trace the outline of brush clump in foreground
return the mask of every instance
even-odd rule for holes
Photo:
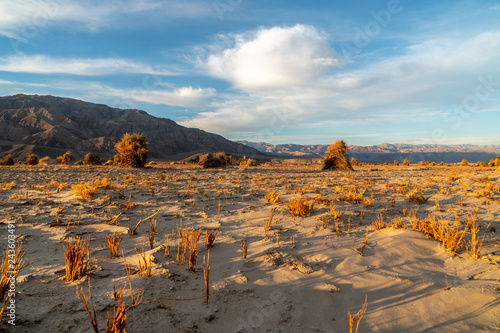
[[[206,169],[195,163],[155,163],[144,169],[119,169],[105,165],[20,165],[0,167],[0,207],[5,217],[0,229],[4,240],[15,225],[16,249],[22,248],[27,265],[20,272],[16,281],[16,296],[23,301],[16,304],[17,325],[7,328],[13,332],[36,330],[51,332],[101,329],[112,331],[168,331],[239,332],[264,331],[282,327],[284,331],[322,332],[419,331],[488,331],[497,329],[500,309],[497,305],[500,279],[499,256],[500,176],[495,167],[448,165],[416,165],[411,168],[401,165],[366,165],[360,162],[355,172],[318,172],[318,165],[290,165],[285,163],[263,164],[255,168],[229,163],[223,168]],[[10,302],[8,281],[4,295],[5,307],[3,322],[5,328]],[[5,219],[13,220],[9,230]],[[368,307],[362,305],[368,297]]]

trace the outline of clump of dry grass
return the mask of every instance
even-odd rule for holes
[[[404,223],[402,218],[401,217],[397,217],[392,220],[391,227],[395,229],[406,229],[407,227],[405,223]]]
[[[468,228],[466,225],[463,230],[458,219],[454,225],[443,219],[442,218],[438,221],[434,215],[429,214],[427,218],[423,220],[418,217],[415,212],[412,216],[411,222],[414,229],[423,232],[429,237],[441,242],[444,249],[451,253],[456,253],[457,250],[464,247],[464,239]]]
[[[122,233],[114,233],[111,235],[110,233],[106,238],[106,242],[108,245],[110,252],[111,255],[117,257],[118,255],[118,249],[120,244],[122,240]]]
[[[264,200],[270,204],[275,204],[280,203],[282,202],[281,197],[281,192],[277,192],[273,190],[268,190],[264,199]]]
[[[467,217],[467,225],[470,229],[472,238],[471,241],[470,246],[471,247],[467,246],[467,251],[470,257],[477,259],[481,258],[481,254],[480,254],[486,233],[484,233],[483,237],[479,239],[478,234],[480,227],[476,219],[477,217],[477,211],[476,211]],[[488,225],[486,229],[490,226]]]
[[[2,307],[0,310],[0,320],[4,311],[6,302],[11,298],[10,286],[12,281],[15,281],[21,269],[26,266],[26,262],[24,258],[25,252],[22,251],[22,243],[16,247],[16,249],[11,251],[15,253],[10,252],[8,247],[6,250],[0,265],[0,302],[2,303]],[[1,319],[0,322],[1,325]]]
[[[191,230],[190,232],[186,233],[185,234],[185,242],[186,242],[190,252],[189,261],[189,270],[191,271],[195,271],[196,269],[196,263],[198,252],[198,243],[202,232],[201,228],[197,230]]]
[[[88,183],[81,182],[77,185],[71,187],[74,193],[74,195],[80,197],[85,200],[92,200],[97,190],[98,189],[94,186],[93,186]]]
[[[377,231],[388,227],[388,226],[385,222],[383,218],[382,214],[379,214],[377,218],[372,224],[375,231]]]
[[[65,262],[66,280],[70,282],[78,279],[85,275],[87,269],[90,261],[89,256],[89,240],[84,241],[79,237],[77,237],[75,244],[72,244],[71,239],[68,239],[64,244],[63,242],[65,257]],[[87,260],[84,259],[87,255]]]
[[[207,154],[200,155],[198,164],[204,168],[220,168],[225,167],[228,163],[228,157],[223,153],[218,153],[213,155],[208,153]]]
[[[314,200],[310,201],[305,201],[304,199],[298,198],[294,198],[288,202],[286,206],[287,209],[291,212],[294,217],[297,216],[306,217],[313,214],[314,212]]]

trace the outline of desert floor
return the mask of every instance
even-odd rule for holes
[[[318,166],[267,165],[206,170],[195,166],[179,164],[158,164],[148,169],[120,169],[108,166],[90,167],[53,165],[32,167],[20,166],[0,168],[1,249],[7,248],[8,222],[15,221],[16,246],[21,245],[28,263],[20,272],[16,284],[16,326],[10,325],[4,312],[0,332],[93,332],[89,317],[77,294],[79,286],[87,296],[90,286],[100,331],[105,332],[107,313],[112,317],[117,304],[113,293],[123,286],[127,332],[349,332],[349,313],[356,314],[367,298],[367,309],[359,324],[359,332],[479,332],[500,331],[500,172],[494,168],[435,166],[363,166],[352,172],[318,171]],[[476,221],[483,244],[478,260],[467,254],[473,247],[471,229],[467,230],[456,255],[445,250],[442,243],[413,228],[411,223],[419,219],[439,221],[462,229]],[[70,240],[74,244],[77,237],[88,240],[90,261],[86,274],[72,283],[66,281],[64,243]],[[179,229],[185,231],[202,229],[195,271],[189,271],[189,248],[186,263],[177,262]],[[105,238],[112,233],[123,233],[118,257],[111,256]],[[94,187],[94,197],[86,200],[76,195],[72,187],[81,182]],[[209,300],[206,304],[203,260],[210,251]],[[153,260],[150,277],[141,277],[138,268],[145,263],[138,254],[144,250],[144,258]],[[304,216],[293,215],[287,207],[294,200],[303,204]],[[208,250],[205,244],[205,231],[217,231],[214,245]],[[135,236],[128,233],[138,222],[158,212],[155,216],[138,224]],[[248,248],[247,258],[243,259],[242,242],[246,238]],[[373,222],[384,224],[388,227],[375,232]],[[133,306],[131,285],[135,302],[143,291],[142,303]],[[130,284],[124,263],[131,266]]]

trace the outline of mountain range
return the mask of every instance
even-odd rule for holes
[[[396,160],[401,163],[405,158],[409,158],[412,162],[428,161],[438,163],[442,161],[446,163],[457,163],[465,159],[472,163],[479,161],[489,161],[500,155],[500,145],[489,145],[485,146],[467,145],[448,145],[428,144],[422,145],[400,144],[393,144],[385,143],[380,145],[366,146],[349,145],[349,155],[360,161],[376,163],[392,163]],[[320,158],[324,156],[329,145],[309,145],[287,144],[274,145],[263,142],[239,141],[238,142],[266,153],[283,157]]]
[[[180,160],[196,154],[221,151],[240,157],[244,156],[265,160],[276,158],[321,158],[325,153],[328,145],[304,145],[290,144],[274,145],[262,142],[239,141],[235,142],[228,140],[221,136],[198,129],[184,127],[169,119],[155,117],[141,110],[113,108],[102,104],[96,104],[74,99],[61,97],[17,94],[19,95],[0,97],[0,159],[11,153],[15,159],[22,160],[33,153],[40,157],[48,156],[54,158],[70,150],[77,159],[90,152],[95,153],[106,159],[112,157],[115,153],[114,147],[125,133],[143,133],[149,141],[152,159],[163,160]],[[349,154],[360,161],[380,163],[397,161],[401,162],[406,158],[410,158],[413,163],[421,161],[456,163],[466,158],[469,162],[488,161],[500,155],[500,145],[483,146],[465,145],[433,145],[385,144],[370,146],[361,146],[351,145]]]
[[[251,156],[262,157],[266,155],[247,146],[226,139],[219,135],[192,128],[186,128],[169,119],[153,117],[144,111],[133,109],[119,109],[100,104],[96,104],[74,99],[60,97],[18,94],[13,96],[0,97],[0,158],[10,153],[17,159],[23,159],[33,153],[41,157],[48,156],[54,158],[69,150],[78,158],[82,158],[85,154],[90,152],[98,154],[104,158],[113,156],[115,145],[125,133],[142,133],[148,138],[152,159],[179,160],[195,154],[221,151],[238,156]]]

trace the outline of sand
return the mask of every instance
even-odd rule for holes
[[[1,249],[7,246],[8,221],[15,221],[16,245],[22,244],[28,264],[19,274],[16,285],[16,325],[12,327],[4,313],[0,332],[93,332],[88,315],[76,292],[81,286],[86,294],[90,283],[100,331],[105,331],[107,312],[112,316],[117,303],[113,298],[113,291],[125,287],[124,302],[128,308],[132,302],[124,261],[134,269],[139,266],[138,248],[155,261],[150,277],[130,276],[135,294],[144,291],[143,302],[127,310],[127,332],[349,332],[349,313],[356,314],[367,298],[367,309],[359,325],[359,332],[488,332],[500,330],[500,236],[500,174],[495,169],[466,167],[376,166],[356,167],[354,172],[318,171],[318,166],[269,165],[208,170],[181,164],[158,164],[154,168],[138,170],[109,167],[47,166],[0,167]],[[455,254],[445,251],[441,243],[413,229],[408,214],[411,210],[423,218],[430,213],[452,222],[464,223],[476,211],[481,237],[485,236],[480,259],[472,259],[463,247]],[[210,255],[210,298],[206,305],[202,260],[209,253],[202,233],[195,272],[190,271],[187,264],[176,264],[178,227],[218,231]],[[90,240],[90,266],[85,276],[73,282],[66,282],[63,242],[78,237]],[[105,178],[111,182],[110,188],[99,188],[91,201],[75,196],[72,185]],[[314,204],[314,213],[307,217],[293,216],[285,207],[294,197]],[[118,258],[110,254],[105,238],[110,233],[123,233]],[[388,223],[399,217],[407,229],[386,228],[375,232],[372,224],[380,216]],[[151,249],[147,233],[151,231],[151,219],[139,224],[136,236],[126,231],[157,211],[154,243]],[[360,204],[338,198],[350,190],[364,190]],[[428,202],[420,204],[407,200],[410,191],[421,192]],[[269,190],[281,194],[281,202],[270,204],[264,199]],[[240,242],[247,237],[248,253],[244,260]],[[343,214],[336,222],[331,213],[331,204]],[[165,256],[168,235],[170,239],[170,257]],[[107,223],[121,213],[117,225]],[[271,230],[264,230],[272,214]],[[57,183],[66,185],[56,192]]]

